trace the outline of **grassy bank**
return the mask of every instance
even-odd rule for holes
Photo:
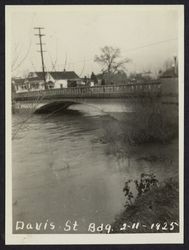
[[[161,183],[159,187],[155,187],[150,190],[139,197],[137,197],[133,205],[128,206],[115,220],[112,225],[113,233],[147,233],[170,232],[178,232],[179,228],[177,224],[179,220],[179,197],[178,182],[176,178],[168,178],[165,182]],[[140,226],[136,230],[131,228],[133,224],[139,222]],[[124,226],[125,223],[130,226],[123,230]],[[144,226],[140,225],[146,225]]]
[[[176,116],[172,116],[170,112],[171,119],[163,109],[160,113],[149,110],[146,112],[129,113],[120,119],[116,117],[114,121],[110,124],[105,126],[105,133],[102,139],[103,142],[107,144],[106,151],[107,155],[112,155],[117,159],[118,165],[121,165],[124,174],[124,169],[135,167],[137,162],[138,166],[142,165],[149,166],[143,173],[144,170],[141,166],[141,175],[144,174],[149,175],[150,173],[157,172],[157,168],[161,170],[161,179],[157,180],[158,185],[153,185],[148,189],[142,192],[138,191],[138,194],[130,194],[131,198],[128,204],[129,188],[125,200],[127,204],[123,212],[117,216],[112,224],[113,229],[112,233],[144,233],[177,232],[179,231],[179,227],[178,223],[179,219],[179,200],[178,167],[178,121]],[[133,180],[131,184],[135,185],[137,181],[141,184],[141,180]],[[137,229],[136,227],[136,223],[140,223]],[[130,178],[127,174],[125,178]],[[135,162],[135,166],[131,164]],[[152,172],[149,171],[150,168]]]

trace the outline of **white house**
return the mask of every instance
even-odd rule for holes
[[[46,77],[46,81],[49,88],[56,88],[54,89],[62,88],[73,87],[77,86],[80,82],[81,81],[78,75],[73,71],[57,71],[53,72],[47,72]]]
[[[45,73],[45,77],[47,89],[57,89],[62,88],[73,87],[77,86],[80,82],[81,81],[78,75],[73,71],[55,71],[53,72],[47,72]],[[25,82],[27,85],[27,87],[28,91],[43,90],[45,89],[44,77],[43,72],[30,72]]]

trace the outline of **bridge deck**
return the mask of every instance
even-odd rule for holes
[[[85,86],[81,87],[74,87],[58,89],[54,89],[35,91],[29,91],[21,93],[15,93],[13,94],[13,98],[15,101],[34,100],[40,97],[44,99],[63,98],[115,98],[131,96],[158,96],[160,93],[160,82],[156,81],[141,84],[113,85],[108,85],[88,87]]]

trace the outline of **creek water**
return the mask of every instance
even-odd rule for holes
[[[12,178],[13,226],[13,232],[16,233],[73,233],[72,227],[70,231],[64,231],[65,223],[69,220],[71,225],[75,221],[79,224],[77,233],[88,233],[88,225],[93,222],[96,225],[112,223],[117,215],[119,215],[124,208],[125,199],[123,191],[124,183],[128,178],[135,178],[139,177],[141,173],[155,173],[160,180],[172,173],[165,161],[153,162],[137,159],[144,155],[144,151],[148,153],[148,149],[142,151],[130,159],[119,157],[115,151],[119,144],[119,140],[113,143],[104,141],[102,138],[117,134],[119,135],[120,129],[119,121],[113,118],[108,114],[101,113],[97,110],[80,105],[77,105],[65,113],[48,115],[49,114],[13,114],[12,131],[13,136],[12,145]],[[16,230],[16,226],[18,221],[22,222],[23,230]],[[42,229],[37,231],[35,227],[36,223],[42,223]],[[26,225],[28,223],[34,224],[33,229],[27,230]],[[159,146],[154,145],[154,152],[161,152]],[[56,226],[52,230],[50,223]]]

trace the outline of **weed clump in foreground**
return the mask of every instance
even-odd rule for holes
[[[154,175],[141,175],[141,178],[139,182],[134,181],[138,190],[137,195],[135,199],[132,193],[129,189],[129,184],[131,180],[125,184],[124,191],[127,199],[124,212],[119,216],[117,217],[112,225],[112,233],[143,233],[178,232],[179,228],[178,222],[179,220],[179,201],[178,180],[171,178],[160,184]]]
[[[145,193],[149,191],[154,187],[158,187],[159,186],[159,182],[154,174],[146,174],[142,173],[139,182],[138,180],[134,180],[134,181],[130,179],[129,180],[125,182],[125,187],[124,185],[123,191],[125,194],[126,200],[125,207],[129,207],[129,206],[133,205],[133,200],[138,197],[139,197]],[[130,184],[133,182],[135,185],[136,191],[137,193],[135,198],[134,195],[131,189]]]

